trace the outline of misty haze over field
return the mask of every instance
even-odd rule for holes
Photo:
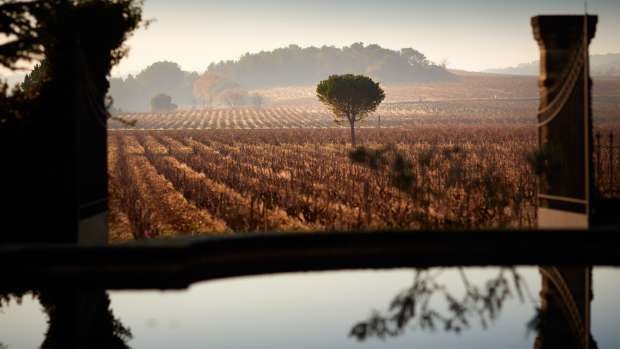
[[[590,70],[592,75],[600,77],[609,76],[620,76],[620,54],[608,54],[590,54]],[[527,63],[522,63],[513,67],[502,68],[485,70],[485,72],[503,74],[526,75],[539,75],[539,60]]]
[[[383,84],[406,84],[422,82],[447,81],[455,80],[457,78],[443,66],[430,61],[424,54],[412,48],[404,48],[397,51],[383,48],[375,44],[356,43],[340,48],[329,46],[300,48],[297,44],[271,51],[262,51],[258,53],[246,53],[237,60],[230,60],[210,64],[204,74],[226,79],[231,87],[247,89],[313,85],[330,75],[350,73],[367,75]],[[159,93],[165,93],[172,97],[173,101],[182,106],[192,106],[199,105],[199,97],[193,91],[193,87],[200,74],[184,71],[175,62],[158,62],[146,68],[135,76],[130,75],[126,78],[112,78],[110,92],[116,108],[128,111],[148,110],[151,97]]]

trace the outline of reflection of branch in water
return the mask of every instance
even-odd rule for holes
[[[387,336],[396,336],[402,334],[406,326],[411,323],[423,330],[434,330],[438,327],[442,327],[445,331],[459,333],[464,329],[469,328],[474,320],[480,321],[481,326],[485,328],[497,318],[505,301],[513,295],[511,288],[511,282],[520,300],[524,301],[524,289],[531,301],[535,302],[520,274],[513,268],[500,268],[497,276],[489,280],[481,287],[472,284],[463,269],[459,267],[458,271],[465,290],[463,296],[459,299],[444,285],[436,281],[441,271],[433,273],[428,269],[416,270],[413,285],[397,294],[390,304],[389,310],[382,314],[375,311],[368,320],[356,324],[351,330],[350,335],[360,340],[364,340],[369,337],[383,338]],[[439,311],[431,306],[431,301],[435,295],[442,296],[447,304],[447,310]]]

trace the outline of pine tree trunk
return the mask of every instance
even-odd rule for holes
[[[354,121],[350,120],[351,136],[351,143],[353,148],[357,147],[356,146],[355,130],[354,125]]]

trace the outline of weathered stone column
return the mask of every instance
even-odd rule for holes
[[[534,349],[558,348],[573,349],[583,349],[596,348],[596,344],[591,334],[590,317],[590,312],[592,297],[591,287],[592,271],[590,267],[562,267],[546,266],[538,268],[541,274],[540,306],[538,334],[534,344]]]
[[[591,81],[589,77],[588,48],[590,41],[594,36],[598,16],[572,16],[535,16],[531,21],[535,38],[540,48],[540,76],[539,81],[540,103],[538,117],[539,152],[537,156],[537,169],[540,173],[539,182],[539,200],[538,223],[540,228],[589,228],[589,222],[593,175],[591,163],[592,134],[591,109]]]
[[[76,100],[74,100],[74,116],[77,130],[76,135],[77,144],[76,159],[77,166],[76,170],[77,184],[78,215],[79,222],[78,226],[77,239],[78,244],[87,245],[96,245],[107,244],[108,238],[108,229],[107,224],[108,212],[107,137],[107,115],[101,102],[103,96],[98,85],[93,82],[94,78],[81,48],[78,49],[76,60]]]

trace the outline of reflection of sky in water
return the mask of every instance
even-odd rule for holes
[[[525,324],[533,315],[533,305],[520,306],[516,297],[507,303],[505,311],[490,331],[483,331],[478,324],[462,335],[424,332],[410,331],[399,337],[383,340],[372,338],[360,343],[347,335],[353,325],[368,318],[372,310],[385,310],[396,293],[410,286],[413,280],[413,272],[409,269],[386,271],[337,272],[268,276],[203,283],[194,286],[186,293],[147,293],[117,292],[110,294],[115,313],[132,331],[135,339],[129,344],[138,348],[166,348],[174,344],[189,348],[368,348],[380,347],[391,348],[419,345],[431,345],[435,348],[460,346],[480,348],[497,348],[500,342],[504,348],[522,348],[534,340],[525,336]],[[462,295],[462,284],[455,270],[449,270],[440,276],[456,295]],[[497,274],[497,268],[487,270],[479,269],[466,271],[472,283],[480,284]],[[522,274],[529,284],[535,297],[538,293],[539,275],[536,268],[521,268]]]
[[[39,348],[43,340],[45,332],[47,328],[46,318],[42,311],[44,310],[37,299],[33,299],[29,294],[21,300],[21,305],[17,305],[16,301],[12,299],[8,306],[3,306],[0,310],[0,343],[4,344],[9,349],[34,348]]]
[[[592,333],[599,347],[603,349],[610,348],[620,348],[620,335],[619,331],[620,327],[620,298],[617,296],[620,291],[620,270],[611,268],[595,268],[593,275],[593,292],[594,298],[591,306],[592,320]]]
[[[278,348],[388,348],[417,347],[440,348],[532,348],[535,335],[526,336],[525,324],[532,318],[534,305],[527,299],[521,304],[516,294],[506,302],[498,320],[485,331],[476,320],[471,328],[459,335],[438,329],[434,332],[409,330],[401,336],[383,340],[371,338],[361,343],[347,335],[354,324],[367,319],[373,310],[385,311],[396,294],[412,284],[414,274],[410,268],[398,270],[304,273],[228,279],[197,284],[186,291],[112,291],[110,295],[114,315],[134,333],[129,345],[134,348]],[[594,301],[592,305],[592,318],[593,332],[600,348],[616,348],[620,343],[616,328],[620,305],[615,296],[620,287],[619,271],[611,269],[599,269],[594,272]],[[37,347],[41,344],[46,327],[45,318],[37,301],[26,296],[20,308],[13,302],[0,313],[0,341],[11,349]],[[459,298],[463,293],[463,286],[456,269],[442,271],[438,281],[450,287],[450,292]],[[533,298],[537,300],[540,288],[540,275],[536,267],[518,268],[528,285]],[[497,275],[498,268],[478,269],[468,268],[466,273],[472,283],[479,286]],[[435,308],[442,309],[442,297],[434,296]]]

